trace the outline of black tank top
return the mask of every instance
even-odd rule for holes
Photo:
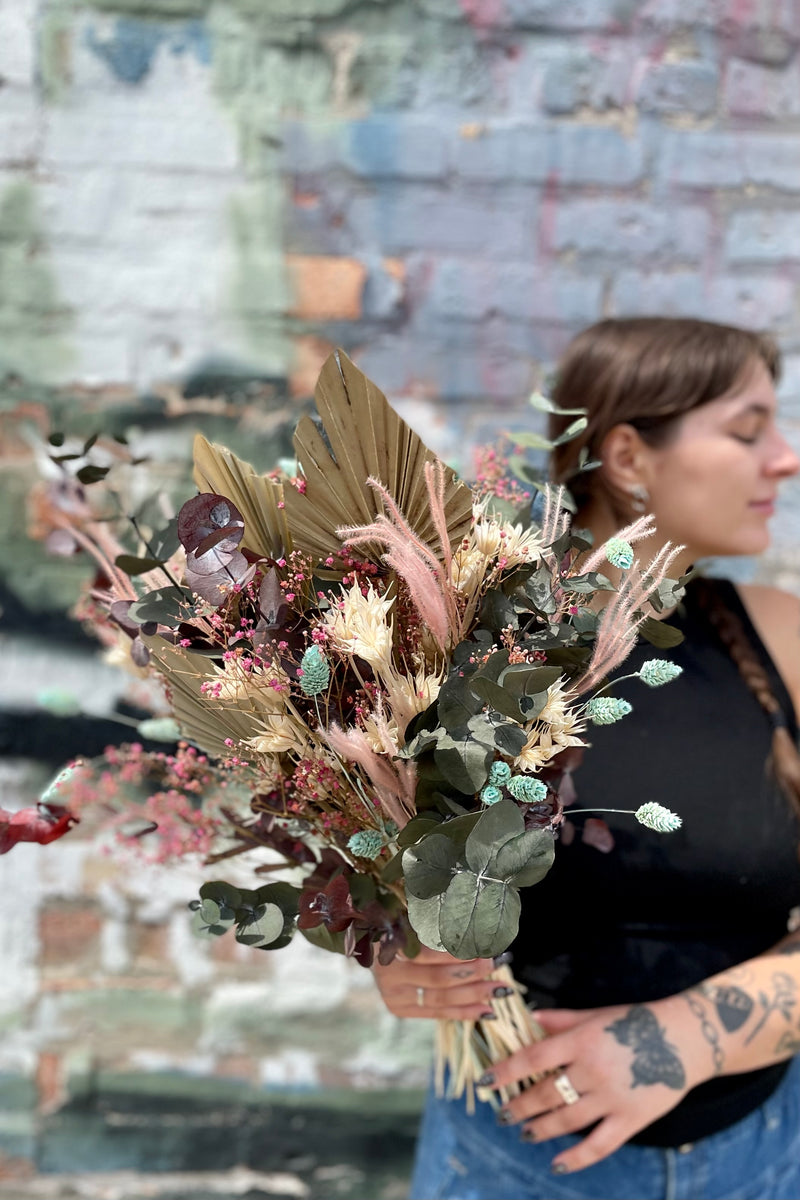
[[[683,667],[683,675],[655,690],[634,679],[621,684],[614,694],[630,699],[634,712],[614,725],[590,728],[591,746],[573,777],[577,793],[574,807],[637,808],[646,801],[657,802],[682,815],[683,829],[667,835],[648,831],[631,817],[604,815],[615,842],[606,854],[581,840],[584,819],[575,815],[573,842],[557,844],[554,867],[539,885],[523,889],[521,930],[513,947],[515,972],[539,1006],[577,1008],[650,1001],[673,994],[768,950],[786,934],[791,910],[800,904],[799,822],[766,770],[773,727],[696,601],[698,596],[690,583],[684,603],[668,621],[686,634],[682,644],[664,652],[640,641],[616,675],[634,672],[649,658],[667,658]],[[690,1091],[677,1107],[632,1139],[647,1145],[679,1145],[718,1132],[759,1106],[779,1084],[789,1064],[782,1063],[747,1073],[717,1077]],[[794,738],[798,732],[790,696],[731,583],[712,581],[725,605],[737,615],[767,671]]]

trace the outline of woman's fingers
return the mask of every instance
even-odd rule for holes
[[[387,967],[373,966],[373,973],[385,1004],[395,1015],[405,1017],[452,1017],[456,1019],[475,1019],[490,1011],[490,1003],[495,989],[504,986],[491,978],[494,967],[491,959],[461,960],[428,950],[413,959],[397,959]]]
[[[578,1132],[597,1121],[606,1114],[600,1102],[591,1094],[581,1098],[575,1105],[566,1106],[562,1103],[554,1110],[525,1123],[522,1128],[521,1137],[524,1141],[539,1142]]]
[[[523,1048],[492,1066],[482,1078],[481,1085],[493,1088],[506,1087],[535,1076],[548,1074],[560,1068],[574,1059],[574,1038],[570,1032],[553,1036]]]
[[[502,1124],[520,1124],[540,1115],[565,1108],[570,1111],[580,1108],[580,1102],[566,1104],[563,1093],[559,1090],[560,1082],[566,1079],[567,1083],[579,1098],[583,1097],[580,1086],[573,1078],[573,1068],[568,1075],[564,1072],[554,1074],[526,1088],[523,1092],[506,1103],[501,1111],[507,1115]],[[573,1128],[582,1128],[580,1124]]]
[[[561,1009],[537,1009],[532,1015],[537,1023],[550,1035],[565,1032],[590,1019],[597,1013],[597,1009],[583,1010]]]
[[[480,959],[462,961],[448,956],[438,956],[438,960],[430,959],[396,960],[388,966],[374,965],[373,972],[382,991],[386,988],[396,988],[402,986],[440,990],[460,987],[466,984],[489,980],[493,970],[492,960]]]
[[[601,1121],[586,1138],[554,1158],[551,1168],[555,1174],[564,1174],[582,1170],[593,1165],[612,1154],[626,1142],[636,1128],[620,1116],[612,1115]]]

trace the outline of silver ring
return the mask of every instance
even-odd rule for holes
[[[579,1094],[576,1090],[565,1072],[563,1072],[554,1079],[554,1085],[565,1105],[572,1105],[578,1102],[580,1098]]]
[[[417,986],[416,991],[416,1002],[419,1007],[424,1007],[425,1002],[424,997],[424,993],[425,989],[421,986]]]

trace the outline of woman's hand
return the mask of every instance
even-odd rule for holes
[[[494,962],[490,959],[461,960],[423,947],[415,958],[407,959],[399,956],[388,966],[373,965],[373,972],[384,1002],[389,1010],[398,1017],[472,1019],[492,1019],[491,1002],[492,995],[507,995],[508,991],[491,976]]]
[[[561,1010],[537,1011],[536,1019],[550,1036],[510,1056],[487,1072],[487,1086],[500,1087],[546,1072],[553,1072],[506,1104],[498,1116],[501,1124],[522,1124],[524,1139],[539,1142],[594,1126],[588,1136],[553,1160],[553,1171],[558,1174],[584,1169],[611,1154],[632,1136],[675,1107],[689,1089],[711,1075],[708,1051],[699,1044],[687,1010],[675,998],[648,1004],[624,1005],[583,1011]],[[578,1098],[567,1104],[571,1086]],[[560,1092],[556,1082],[565,1076],[567,1081]]]

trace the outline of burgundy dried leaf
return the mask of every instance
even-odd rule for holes
[[[244,520],[235,505],[225,497],[210,493],[203,493],[189,500],[183,505],[178,514],[177,530],[179,539],[188,553],[196,552],[205,540],[224,530],[223,537],[232,541],[235,548],[241,540],[244,532]]]
[[[191,590],[216,607],[220,606],[226,599],[230,589],[234,583],[241,583],[252,569],[243,555],[236,551],[222,568],[217,568],[213,573],[197,572],[193,567],[194,555],[188,555],[184,581]]]
[[[186,564],[188,570],[197,575],[212,576],[227,566],[239,552],[233,544],[226,542],[225,544],[219,545],[202,555],[194,552],[187,554]]]
[[[226,552],[236,548],[241,540],[243,533],[243,528],[235,523],[231,523],[205,537],[196,548],[194,552],[198,557],[204,556],[215,547],[219,547]]]
[[[13,814],[0,808],[0,854],[6,853],[20,842],[31,842],[41,844],[48,844],[66,834],[74,824],[79,823],[79,819],[67,809],[41,805],[37,807],[28,807]]]
[[[131,643],[131,658],[135,665],[142,668],[147,666],[150,661],[150,653],[149,649],[140,637],[135,637]]]
[[[582,836],[582,841],[603,853],[608,853],[613,849],[615,844],[613,834],[604,820],[597,818],[589,818],[585,820]]]
[[[280,587],[280,580],[277,572],[273,566],[265,575],[259,590],[259,606],[263,622],[259,620],[258,629],[271,629],[278,628],[283,623],[288,606],[285,600],[283,592]]]
[[[322,890],[304,888],[299,899],[299,907],[298,928],[302,930],[316,927],[322,924],[332,933],[344,931],[350,926],[356,914],[352,907],[348,882],[344,875],[338,875]]]
[[[575,826],[570,820],[564,820],[560,827],[559,834],[562,845],[567,846],[571,844],[574,840],[576,831]]]
[[[142,626],[128,617],[128,612],[133,600],[114,601],[109,608],[109,616],[112,622],[113,622],[132,637],[137,637],[141,631]]]
[[[577,793],[571,772],[565,772],[558,786],[558,794],[560,802],[563,807],[567,807],[575,803],[577,797]]]
[[[374,955],[374,942],[368,933],[362,935],[354,944],[351,951],[347,949],[347,933],[345,936],[346,947],[345,952],[347,956],[352,958],[362,966],[368,969],[372,966]]]

